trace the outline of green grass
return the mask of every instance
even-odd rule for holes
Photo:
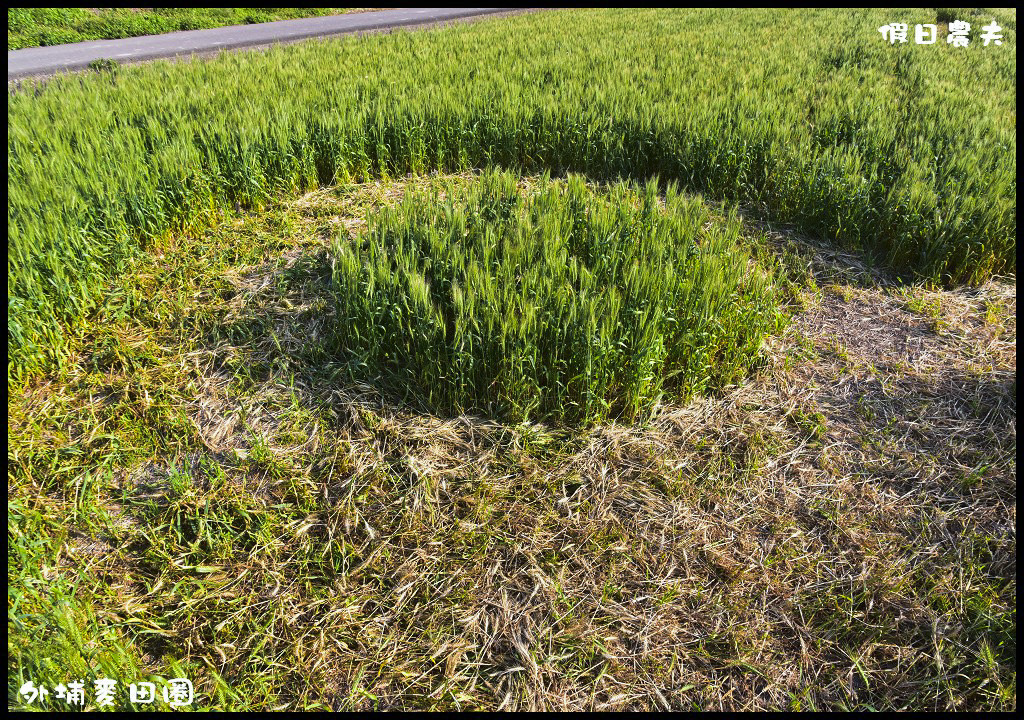
[[[28,377],[67,359],[108,285],[148,243],[170,231],[203,227],[240,207],[262,208],[272,198],[336,181],[496,166],[523,172],[580,173],[593,180],[658,178],[713,199],[742,203],[756,214],[859,251],[908,275],[955,283],[1015,271],[1015,14],[997,14],[1006,40],[1001,47],[892,46],[882,43],[876,27],[893,20],[892,11],[665,11],[601,10],[544,12],[434,31],[309,43],[188,63],[161,62],[28,84],[9,94],[9,380]],[[934,11],[905,11],[898,18],[909,23],[934,21]]]
[[[597,195],[576,175],[561,183],[543,179],[526,192],[517,187],[518,175],[487,173],[469,187],[441,187],[409,194],[400,205],[373,216],[365,233],[353,243],[346,234],[336,245],[332,261],[337,311],[326,352],[350,363],[352,376],[370,380],[382,372],[404,389],[418,389],[435,413],[481,412],[515,422],[540,419],[595,422],[611,416],[637,420],[647,416],[663,395],[678,400],[715,390],[742,376],[756,353],[762,337],[778,327],[777,301],[766,276],[739,246],[739,220],[716,221],[703,203],[668,187],[662,210],[656,182],[639,190],[620,183]]]
[[[139,9],[117,8],[85,9],[81,8],[8,8],[8,50],[104,39],[113,39],[252,23],[259,23],[315,16],[343,14],[352,10],[348,8],[159,8]]]

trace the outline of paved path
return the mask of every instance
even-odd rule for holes
[[[290,20],[266,23],[225,27],[112,40],[91,41],[57,46],[31,48],[8,51],[8,80],[86,68],[93,60],[106,59],[127,62],[211,52],[228,49],[294,41],[308,38],[436,23],[510,10],[515,8],[412,8]]]

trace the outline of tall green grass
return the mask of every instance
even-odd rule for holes
[[[779,315],[771,287],[739,245],[739,220],[716,221],[702,201],[682,195],[670,184],[661,209],[657,183],[651,182],[639,191],[620,183],[597,195],[576,175],[561,183],[545,179],[525,194],[512,173],[488,173],[469,187],[450,187],[409,193],[396,208],[379,211],[357,242],[345,237],[336,241],[332,262],[338,312],[329,350],[348,361],[357,377],[383,373],[444,412],[483,411],[507,420],[554,419],[585,422],[615,416],[637,419],[649,412],[663,393],[676,397],[722,385],[744,373],[765,333],[773,329]]]
[[[867,253],[911,276],[954,282],[982,280],[994,272],[1015,272],[1015,15],[998,16],[1006,40],[1001,47],[887,46],[875,28],[896,19],[893,11],[685,11],[603,10],[544,12],[434,31],[309,43],[194,62],[161,63],[56,79],[8,94],[9,378],[38,371],[65,356],[82,320],[101,302],[105,285],[156,234],[211,223],[236,206],[259,207],[273,195],[355,178],[500,165],[519,171],[579,172],[593,179],[658,177],[711,197],[744,203],[773,219]],[[934,11],[898,11],[903,22],[934,22]]]

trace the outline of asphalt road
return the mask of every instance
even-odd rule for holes
[[[94,60],[111,59],[121,63],[177,56],[208,53],[222,50],[294,41],[309,38],[413,26],[429,23],[437,23],[510,10],[515,8],[410,8],[301,19],[190,31],[112,40],[91,41],[57,46],[31,48],[8,51],[8,80],[51,74],[61,71],[85,69]]]

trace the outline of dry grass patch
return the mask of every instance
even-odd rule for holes
[[[324,315],[317,296],[326,226],[353,224],[361,208],[400,196],[392,185],[318,194],[223,231],[251,244],[243,257],[217,255],[225,235],[191,239],[166,259],[183,273],[205,268],[189,291],[145,284],[150,309],[134,326],[141,342],[116,341],[119,330],[96,326],[77,372],[27,389],[9,399],[9,583],[18,608],[9,615],[9,665],[43,678],[69,671],[192,677],[203,707],[379,709],[1015,709],[1015,285],[993,281],[976,290],[904,290],[824,249],[789,238],[789,251],[807,273],[795,291],[806,308],[769,344],[757,378],[682,407],[663,406],[646,428],[609,423],[585,431],[535,424],[508,426],[475,417],[434,417],[379,393],[379,388],[341,383],[333,367],[306,354]],[[913,292],[937,298],[941,332],[907,303]],[[88,360],[103,349],[113,360],[93,371]]]

